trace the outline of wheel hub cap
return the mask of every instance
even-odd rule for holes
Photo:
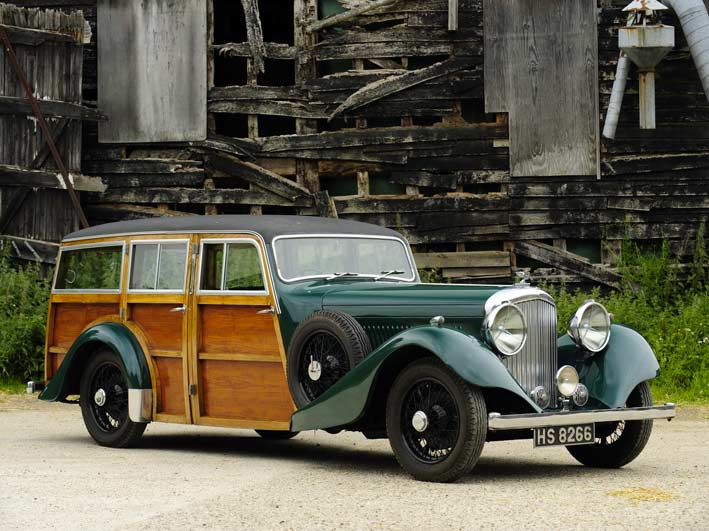
[[[412,420],[412,425],[417,432],[422,432],[426,430],[429,423],[427,415],[422,411],[419,410],[413,415]]]
[[[318,381],[322,374],[322,367],[321,363],[311,358],[310,363],[308,367],[308,374],[309,378],[313,381]]]
[[[96,392],[94,396],[94,400],[96,404],[100,407],[104,406],[106,402],[106,395],[105,391],[101,388],[96,391]]]

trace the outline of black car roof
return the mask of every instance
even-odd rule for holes
[[[191,216],[163,217],[123,221],[94,226],[71,233],[65,237],[63,241],[133,234],[170,233],[190,233],[201,232],[224,233],[242,231],[247,231],[259,234],[267,242],[278,236],[284,235],[307,234],[360,234],[402,238],[400,234],[390,229],[371,224],[347,220],[306,216],[268,215],[195,215]]]

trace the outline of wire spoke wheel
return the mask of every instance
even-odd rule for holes
[[[350,367],[349,358],[344,347],[336,336],[325,331],[321,331],[313,334],[307,339],[300,359],[298,374],[304,394],[311,401],[317,398],[349,371]]]
[[[128,415],[128,394],[124,384],[121,369],[114,363],[108,362],[97,367],[91,380],[90,387],[91,411],[98,426],[104,431],[109,433],[117,431],[126,422]]]
[[[402,403],[401,420],[401,432],[405,443],[414,456],[425,463],[437,463],[446,459],[450,454],[458,439],[460,430],[460,415],[454,399],[445,387],[440,383],[432,379],[424,379],[415,383],[407,393]]]
[[[80,401],[82,413],[87,430],[93,439],[100,445],[111,447],[126,447],[134,445],[141,437],[147,425],[145,422],[133,422],[129,416],[129,391],[128,382],[119,356],[107,349],[92,354],[81,377],[80,388]]]

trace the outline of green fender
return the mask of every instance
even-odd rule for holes
[[[527,396],[495,354],[477,339],[456,330],[431,326],[424,326],[407,330],[393,337],[373,352],[316,400],[294,413],[291,418],[291,431],[301,431],[347,425],[357,421],[365,412],[378,375],[386,361],[394,356],[411,353],[411,348],[424,349],[438,357],[466,381],[480,387],[491,387],[505,389],[522,398],[536,412],[542,411]]]
[[[87,356],[96,346],[104,346],[113,350],[119,357],[124,367],[130,389],[152,389],[149,369],[144,352],[139,343],[131,331],[122,324],[114,322],[104,322],[96,325],[86,330],[75,340],[62,363],[55,374],[39,397],[41,400],[52,401],[62,400],[69,394],[78,394],[78,385],[82,367],[85,366]]]
[[[652,348],[640,334],[629,328],[618,325],[612,325],[610,342],[605,350],[592,356],[578,348],[568,335],[560,337],[558,341],[559,363],[575,366],[581,381],[589,390],[589,396],[610,408],[623,407],[629,395],[638,384],[657,377],[660,369]]]

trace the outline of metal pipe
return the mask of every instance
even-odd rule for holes
[[[615,78],[603,128],[603,137],[614,140],[622,104],[623,96],[626,88],[626,84],[631,61],[622,51],[618,60]]]
[[[655,70],[639,71],[639,87],[640,129],[656,129],[655,99]]]
[[[709,101],[709,14],[703,0],[662,0],[673,9],[678,17],[689,46],[690,51],[699,74],[705,94]]]

